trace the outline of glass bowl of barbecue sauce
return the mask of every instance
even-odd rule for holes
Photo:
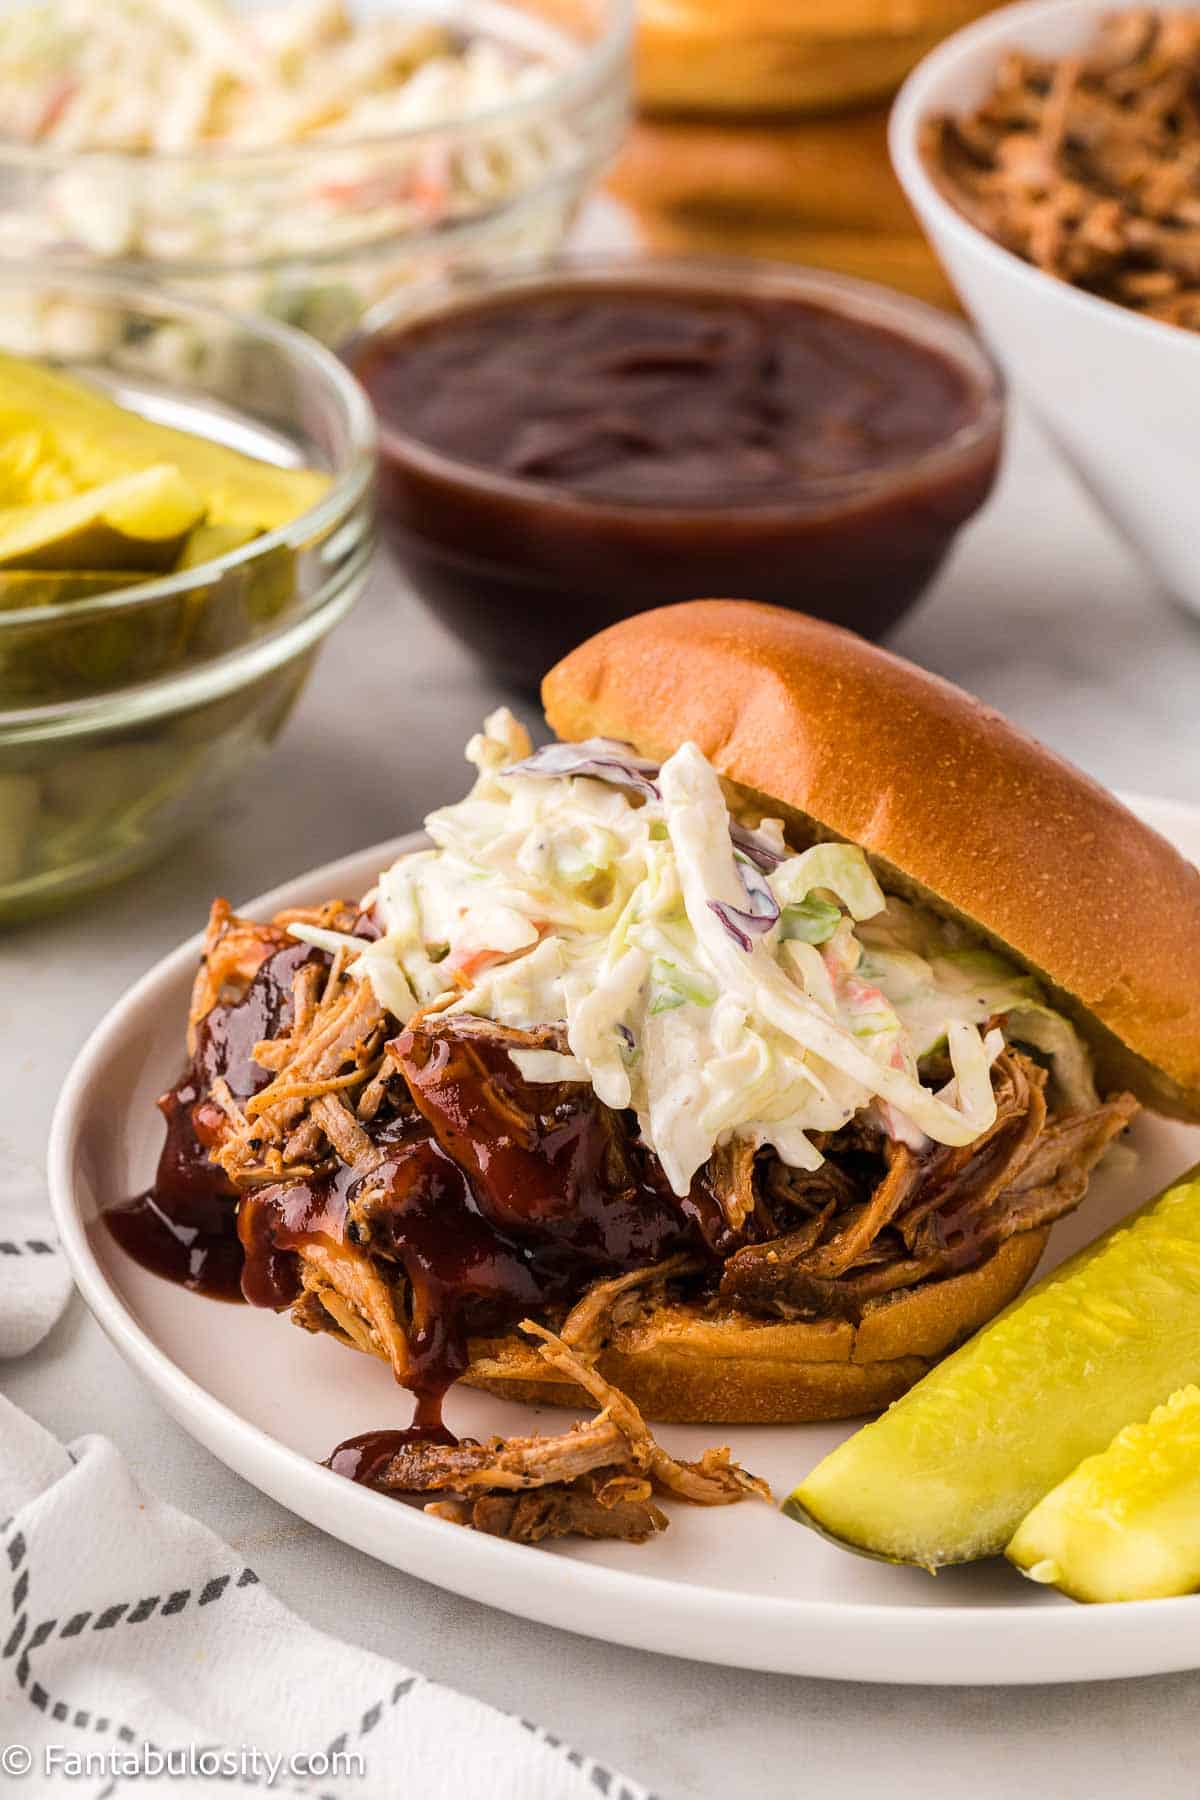
[[[698,597],[733,596],[783,604],[880,638],[927,587],[958,530],[989,495],[1000,456],[1004,400],[998,372],[967,326],[947,314],[873,284],[802,268],[706,260],[572,261],[451,284],[390,306],[345,352],[376,408],[380,429],[380,504],[382,531],[412,588],[503,682],[531,689],[548,666],[593,632],[639,610]]]

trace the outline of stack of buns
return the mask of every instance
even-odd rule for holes
[[[664,253],[733,253],[806,263],[882,282],[938,304],[953,305],[953,294],[892,176],[886,145],[887,100],[911,67],[940,39],[988,9],[996,0],[639,0],[638,97],[643,118],[618,165],[612,189],[634,218],[646,248]]]

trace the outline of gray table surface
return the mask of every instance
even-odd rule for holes
[[[234,1542],[286,1602],[309,1620],[527,1717],[652,1786],[661,1796],[891,1794],[985,1798],[1030,1791],[1063,1796],[1197,1794],[1191,1707],[1200,1702],[1200,1676],[1038,1689],[919,1690],[771,1677],[645,1655],[515,1620],[391,1571],[323,1536],[266,1499],[189,1440],[125,1368],[77,1300],[40,1352],[0,1371],[0,1389],[65,1439],[97,1430],[116,1440],[145,1483]],[[60,1079],[87,1031],[136,976],[200,923],[211,894],[244,898],[324,861],[417,825],[427,809],[463,791],[462,744],[498,693],[382,565],[365,600],[329,645],[287,734],[206,831],[160,866],[92,905],[0,940],[0,1016],[6,1077],[0,1107],[0,1180],[35,1180]],[[929,596],[896,637],[894,647],[985,696],[1109,784],[1191,800],[1200,768],[1200,622],[1172,610],[1029,428],[1016,432],[1000,488]]]

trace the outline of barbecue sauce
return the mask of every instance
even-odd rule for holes
[[[692,509],[792,505],[818,484],[886,471],[947,441],[973,419],[978,398],[963,367],[914,338],[831,305],[748,294],[708,293],[679,286],[629,289],[556,281],[553,290],[526,292],[416,320],[360,354],[357,369],[387,428],[397,426],[441,455],[603,505]]]
[[[410,1298],[405,1385],[432,1404],[468,1369],[470,1338],[504,1334],[523,1318],[556,1303],[568,1306],[594,1280],[658,1260],[696,1241],[693,1217],[668,1190],[647,1177],[648,1158],[638,1155],[586,1083],[528,1084],[521,1078],[502,1043],[469,1033],[417,1029],[401,1032],[393,1053],[416,1110],[367,1127],[378,1160],[361,1176],[345,1166],[316,1180],[266,1188],[242,1199],[239,1228],[246,1258],[242,1287],[251,1302],[282,1308],[300,1295],[297,1250],[317,1235],[338,1246],[367,1236],[376,1267],[406,1276]],[[427,1403],[424,1424],[440,1424],[440,1414]]]
[[[292,980],[302,964],[325,953],[285,940],[263,963],[242,1000],[217,1004],[199,1026],[194,1062],[159,1104],[168,1128],[153,1189],[105,1214],[112,1235],[144,1266],[195,1291],[282,1311],[301,1297],[301,1251],[318,1243],[329,1256],[370,1254],[370,1269],[386,1281],[406,1278],[405,1362],[396,1372],[418,1401],[414,1430],[425,1436],[441,1432],[441,1397],[468,1367],[470,1338],[502,1334],[551,1305],[569,1306],[594,1280],[660,1260],[679,1249],[716,1249],[725,1228],[720,1207],[701,1181],[683,1201],[671,1192],[655,1159],[638,1145],[624,1120],[601,1105],[587,1083],[534,1084],[524,1081],[503,1042],[471,1027],[403,1030],[392,1048],[405,1089],[364,1126],[373,1155],[312,1177],[266,1185],[239,1197],[209,1154],[221,1118],[210,1091],[222,1077],[240,1102],[260,1091],[272,1077],[252,1057],[254,1045],[290,1029]],[[367,1482],[385,1454],[368,1436],[335,1450],[329,1465]]]
[[[195,1057],[180,1081],[157,1101],[167,1129],[153,1188],[144,1194],[111,1207],[103,1214],[109,1230],[126,1251],[144,1267],[191,1290],[231,1302],[241,1300],[242,1251],[237,1236],[237,1193],[208,1155],[221,1115],[210,1095],[213,1082],[223,1077],[235,1099],[246,1100],[267,1084],[271,1074],[253,1061],[253,1046],[289,1030],[292,1013],[292,978],[301,965],[323,954],[279,934],[280,947],[263,962],[242,1000],[214,1005],[198,1027]]]
[[[369,1431],[345,1440],[323,1462],[323,1466],[361,1485],[375,1487],[380,1486],[380,1479],[391,1460],[405,1448],[418,1443],[441,1445],[451,1447],[457,1445],[459,1439],[442,1424],[422,1425],[418,1423],[407,1429],[395,1430],[385,1429]]]
[[[729,275],[648,266],[624,282],[620,274],[552,271],[482,300],[453,297],[437,310],[416,311],[355,347],[350,359],[380,418],[380,511],[383,530],[418,595],[499,678],[535,690],[542,672],[583,639],[632,613],[705,594],[732,594],[803,610],[876,637],[891,627],[930,579],[958,527],[984,500],[997,470],[1001,407],[994,378],[974,348],[896,300],[805,296]]]

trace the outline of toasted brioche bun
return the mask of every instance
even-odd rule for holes
[[[639,31],[636,64],[638,102],[651,114],[728,114],[736,116],[816,112],[863,103],[894,92],[909,71],[937,41],[937,32],[871,40],[853,38],[795,39],[783,34],[740,39],[662,17],[660,8],[653,8]]]
[[[798,834],[852,841],[867,851],[884,885],[962,921],[1039,978],[1092,1045],[1102,1089],[1127,1088],[1157,1111],[1200,1122],[1200,872],[1103,788],[963,691],[844,630],[784,609],[730,600],[706,600],[640,613],[588,640],[551,670],[542,687],[547,720],[562,739],[613,736],[660,760],[692,740],[750,805],[780,817]]]
[[[1018,1294],[1035,1269],[1049,1233],[1038,1229],[1007,1240],[987,1261],[958,1276],[923,1284],[869,1310],[858,1327],[846,1322],[773,1322],[730,1311],[711,1318],[692,1305],[665,1306],[599,1356],[596,1366],[652,1420],[673,1423],[792,1423],[854,1416],[883,1408],[911,1386],[942,1356],[982,1326]],[[529,1339],[515,1333],[500,1339],[473,1341],[466,1384],[524,1403],[575,1407],[587,1398],[568,1377],[548,1368]]]
[[[750,114],[759,115],[830,109],[888,95],[934,43],[987,9],[996,0],[641,0],[637,52],[637,86],[640,103],[650,111]]]

